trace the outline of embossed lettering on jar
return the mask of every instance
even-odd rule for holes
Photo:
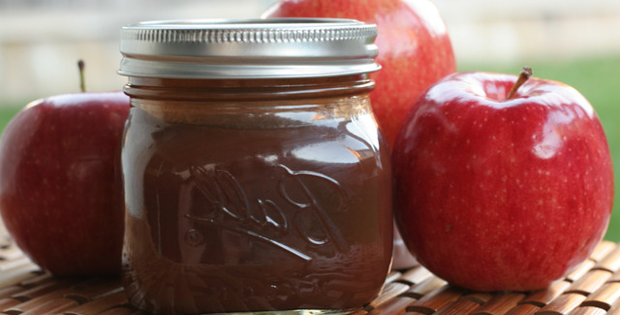
[[[158,54],[138,61],[134,49],[145,49],[127,44],[120,47],[125,56],[120,72],[130,78],[125,90],[132,99],[131,115],[127,125],[122,157],[127,211],[124,257],[124,285],[131,303],[143,309],[159,313],[174,314],[275,311],[299,315],[305,311],[344,313],[359,309],[378,294],[389,268],[392,239],[391,182],[387,150],[372,115],[367,93],[374,87],[366,74],[376,69],[371,52],[365,69],[350,71],[359,65],[325,64],[324,58],[311,59],[311,51],[275,60],[260,60],[260,76],[248,64],[257,60],[244,55],[213,58],[214,62],[198,58],[190,71],[169,64],[177,57],[168,55],[148,70],[139,65],[157,60]],[[254,45],[255,52],[265,48],[259,44],[230,39],[209,43],[209,30],[243,32],[273,28],[281,33],[302,28],[347,28],[349,33],[359,28],[366,32],[369,26],[348,20],[280,20],[190,24],[174,22],[137,24],[123,29],[123,41],[145,42],[150,36],[133,36],[134,32],[157,32],[161,28],[181,32],[202,31],[204,45]],[[365,48],[371,47],[372,35],[359,34],[353,40],[363,40]],[[293,42],[287,48],[301,46],[303,41]],[[311,62],[317,62],[315,69],[306,69]],[[175,45],[173,40],[158,45]],[[188,44],[178,38],[176,45]],[[323,67],[320,73],[307,73]]]

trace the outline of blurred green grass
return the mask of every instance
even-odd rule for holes
[[[25,104],[21,105],[13,103],[9,104],[4,104],[0,103],[0,130],[2,130],[3,131],[6,126],[12,118],[21,108],[25,106]]]
[[[586,97],[597,111],[608,139],[615,169],[615,179],[616,183],[614,209],[609,227],[605,239],[616,242],[620,242],[620,195],[619,191],[620,179],[620,56],[595,56],[585,58],[520,60],[501,63],[461,63],[458,71],[483,71],[518,74],[524,64],[532,67],[536,77],[561,81],[574,87]],[[0,101],[0,130],[4,129],[9,120],[27,103],[15,104],[7,104]]]

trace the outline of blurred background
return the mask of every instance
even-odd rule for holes
[[[588,98],[598,112],[608,137],[616,169],[620,168],[620,0],[567,1],[559,0],[528,0],[512,1],[474,0],[430,0],[437,6],[450,32],[460,71],[476,70],[512,73],[517,74],[524,64],[532,66],[537,77],[558,80],[573,86]],[[201,18],[246,18],[257,17],[276,0],[187,0],[179,1],[155,0],[0,0],[0,131],[18,110],[30,101],[50,95],[79,92],[79,78],[76,61],[82,58],[86,63],[86,84],[89,91],[117,90],[121,88],[126,79],[115,74],[121,57],[118,51],[119,28],[123,25],[145,20]],[[606,239],[620,242],[620,194],[616,188],[616,208]],[[619,169],[616,173],[616,183],[620,187]]]

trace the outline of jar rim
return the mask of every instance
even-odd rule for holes
[[[379,70],[380,66],[374,60],[377,54],[377,47],[374,42],[377,34],[376,25],[349,19],[321,18],[276,18],[272,19],[224,19],[147,21],[125,26],[121,30],[120,52],[124,55],[118,73],[127,76],[174,78],[248,79],[253,78],[293,78],[338,76],[367,73]]]

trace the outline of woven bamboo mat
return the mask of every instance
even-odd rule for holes
[[[395,314],[420,315],[472,314],[477,315],[523,315],[527,314],[546,315],[552,314],[585,315],[620,314],[620,246],[610,242],[602,242],[590,258],[571,274],[544,290],[533,292],[508,292],[495,294],[470,292],[450,286],[420,266],[401,271],[393,271],[388,277],[382,294],[362,310],[353,315],[391,315]],[[43,272],[26,258],[8,237],[0,237],[0,313],[12,315],[23,314],[61,314],[70,315],[103,314],[109,315],[146,314],[129,306],[119,281],[115,279],[57,279]]]

